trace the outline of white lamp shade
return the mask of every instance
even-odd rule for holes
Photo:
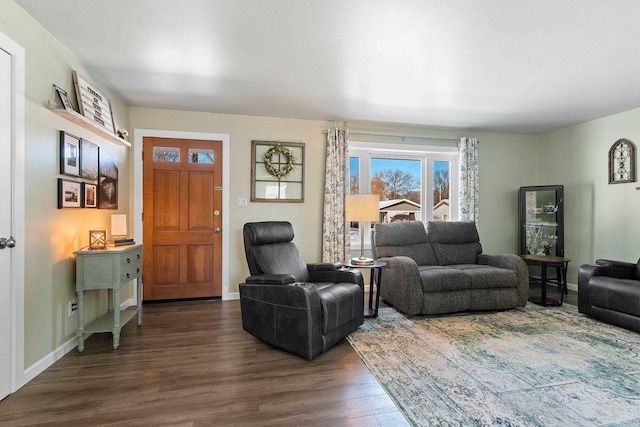
[[[379,195],[347,195],[345,202],[345,219],[348,221],[379,221],[379,202],[380,198]]]
[[[127,236],[127,216],[124,214],[117,214],[115,215],[111,215],[111,236]]]

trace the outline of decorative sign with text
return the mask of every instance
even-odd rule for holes
[[[75,71],[73,71],[73,77],[79,105],[80,113],[101,128],[115,135],[115,128],[109,100],[105,95]]]

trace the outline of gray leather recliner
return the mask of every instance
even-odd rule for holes
[[[243,329],[263,341],[310,360],[319,354],[327,350],[360,326],[364,319],[363,289],[364,285],[361,273],[357,270],[344,269],[340,263],[324,263],[306,264],[293,241],[294,235],[292,225],[288,222],[269,221],[245,224],[243,229],[245,252],[251,276],[239,285]]]
[[[635,331],[640,332],[640,258],[636,264],[613,260],[597,259],[594,265],[585,264],[580,267],[578,277],[578,304],[579,312],[587,315],[592,318]]]

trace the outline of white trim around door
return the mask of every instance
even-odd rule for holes
[[[24,297],[25,245],[25,151],[25,49],[0,32],[0,48],[12,56],[12,121],[11,125],[12,163],[12,191],[11,198],[12,208],[11,233],[16,241],[16,245],[11,251],[10,304],[11,308],[10,321],[11,339],[9,344],[11,348],[10,354],[11,392],[15,392],[27,382],[24,370]]]
[[[134,129],[133,162],[134,191],[133,210],[132,214],[134,218],[134,240],[143,243],[143,227],[142,223],[143,201],[143,173],[142,150],[144,137],[208,140],[222,141],[223,152],[222,159],[223,172],[222,231],[222,300],[239,299],[238,293],[229,293],[229,235],[230,189],[229,185],[230,181],[230,134],[224,134],[187,131],[177,131],[146,129]]]

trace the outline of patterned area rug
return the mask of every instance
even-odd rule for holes
[[[577,308],[566,305],[562,308],[543,308],[530,304],[524,308],[505,311],[408,318],[391,308],[382,308],[378,319],[368,319],[348,340],[409,421],[414,426],[593,426],[597,425],[640,426],[640,334],[595,321],[577,313]]]

